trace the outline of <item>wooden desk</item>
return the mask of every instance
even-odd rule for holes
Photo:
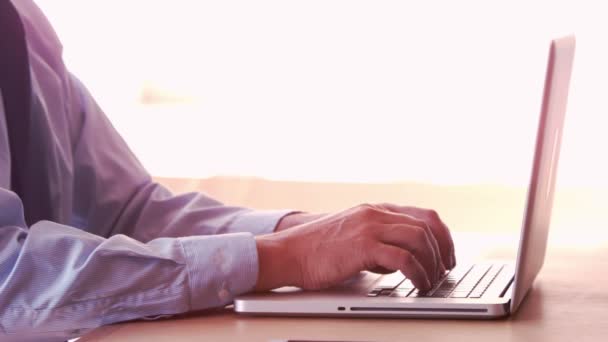
[[[478,341],[489,342],[512,341],[605,341],[608,336],[608,292],[606,288],[608,281],[608,245],[599,247],[580,249],[550,248],[542,271],[533,288],[517,313],[510,318],[492,321],[400,319],[301,318],[255,317],[237,316],[229,310],[189,315],[162,321],[125,323],[101,328],[82,338],[80,342],[97,341],[143,341],[147,342],[166,341],[267,341],[282,339],[361,341],[444,341],[448,339],[469,342]]]

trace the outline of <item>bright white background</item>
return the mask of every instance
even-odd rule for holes
[[[524,184],[527,180],[541,96],[549,38],[567,33],[576,33],[578,43],[559,177],[561,186],[608,186],[606,151],[608,52],[606,34],[608,26],[601,1],[441,1],[279,0],[233,1],[37,0],[63,40],[66,64],[87,84],[109,116],[150,172],[156,176],[199,177],[218,175],[258,176],[272,179],[369,182],[414,181],[455,184],[469,183]],[[153,92],[184,100],[142,105],[142,94]]]

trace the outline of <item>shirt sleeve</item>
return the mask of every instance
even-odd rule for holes
[[[57,163],[37,164],[40,155],[29,154],[34,162],[27,164],[44,176],[34,180],[53,187],[51,201],[38,196],[35,186],[21,191],[19,197],[6,186],[0,188],[0,334],[0,340],[64,340],[101,325],[158,315],[169,315],[221,306],[230,303],[234,297],[251,290],[257,281],[258,259],[254,235],[272,232],[280,218],[289,211],[266,212],[225,205],[201,193],[193,193],[176,196],[154,181],[135,157],[84,86],[64,69],[57,49],[41,32],[51,29],[32,27],[44,22],[43,17],[30,1],[19,1],[18,5],[29,10],[23,12],[32,56],[30,60],[36,95],[45,101],[38,101],[38,121],[49,125],[48,135],[31,137],[40,145],[51,144],[54,154],[45,156],[59,159]],[[32,218],[37,206],[52,206],[59,213],[49,221]],[[156,132],[160,140],[164,138],[162,132]],[[12,146],[11,153],[19,151]]]
[[[77,94],[76,112],[79,116],[76,121],[81,122],[74,148],[74,172],[76,193],[74,203],[73,225],[88,230],[93,233],[107,237],[117,234],[124,234],[143,242],[160,237],[175,237],[246,232],[256,235],[272,233],[281,218],[292,211],[288,210],[263,211],[225,205],[201,193],[190,193],[176,196],[163,186],[153,181],[150,176],[127,146],[83,84],[74,77],[70,75],[70,84],[73,94]],[[159,139],[164,139],[163,132],[157,132]],[[200,158],[204,158],[203,151]]]
[[[24,217],[23,202],[16,194],[0,187],[0,331],[16,340],[65,339],[81,335],[92,328],[117,322],[162,315],[170,315],[223,306],[230,303],[236,296],[253,290],[258,277],[258,258],[254,235],[271,233],[280,219],[291,211],[261,211],[225,205],[201,193],[175,195],[154,181],[135,157],[83,85],[74,76],[69,77],[72,94],[77,94],[76,108],[66,112],[72,121],[80,123],[72,149],[74,186],[71,219],[63,224],[47,221],[35,222],[28,226]]]
[[[235,296],[251,290],[257,281],[258,263],[255,242],[252,233],[237,233],[209,236],[195,236],[176,238],[160,238],[144,243],[120,234],[105,238],[68,226],[46,221],[27,227],[23,218],[23,208],[18,195],[5,189],[0,189],[0,305],[0,331],[24,341],[27,336],[41,338],[50,334],[67,338],[80,335],[88,330],[102,325],[154,315],[174,314],[225,305]]]

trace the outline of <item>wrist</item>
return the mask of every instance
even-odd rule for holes
[[[254,290],[257,292],[265,291],[285,286],[295,285],[297,282],[297,276],[294,258],[283,241],[272,234],[272,235],[259,236],[255,238],[258,257],[258,276]]]
[[[275,228],[275,232],[279,232],[299,225],[313,221],[325,215],[326,214],[314,214],[302,212],[294,212],[289,214],[288,214],[281,218],[277,224]]]

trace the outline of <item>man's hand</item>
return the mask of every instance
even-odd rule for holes
[[[338,213],[325,215],[299,214],[290,215],[292,220],[300,220],[304,222],[277,228],[277,233],[256,237],[259,259],[259,273],[256,290],[261,291],[284,286],[295,286],[307,289],[321,289],[336,285],[363,270],[383,270],[394,271],[398,270],[411,279],[415,286],[426,291],[447,269],[455,267],[454,248],[449,231],[434,211],[430,210],[386,204],[378,205],[361,205]]]

